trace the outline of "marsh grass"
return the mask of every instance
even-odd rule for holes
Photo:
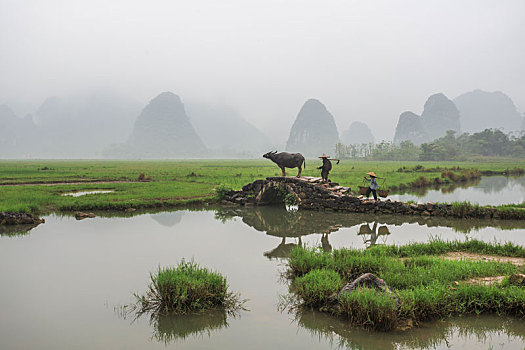
[[[378,246],[366,250],[350,249],[341,249],[326,253],[317,248],[306,248],[298,247],[293,250],[288,263],[288,276],[293,280],[290,290],[298,296],[298,300],[303,306],[314,307],[348,318],[352,323],[377,330],[392,330],[402,321],[410,320],[416,323],[432,318],[461,314],[476,314],[487,312],[525,317],[525,288],[510,285],[507,278],[503,283],[490,286],[460,283],[465,280],[478,277],[505,276],[515,273],[523,273],[523,268],[512,264],[493,261],[449,260],[443,259],[439,255],[454,251],[524,257],[525,248],[510,244],[491,244],[478,241],[450,242],[435,240],[426,244],[417,243],[404,246]],[[340,290],[341,286],[368,272],[372,273],[383,279],[394,292],[399,300],[398,306],[392,296],[380,291],[363,288],[355,290],[343,296],[334,304],[329,297]]]
[[[163,315],[197,313],[209,310],[221,309],[231,313],[242,309],[244,302],[238,295],[228,291],[227,279],[219,274],[199,265],[192,261],[183,260],[175,267],[159,268],[157,272],[150,275],[151,281],[148,292],[143,295],[134,294],[137,299],[137,310],[139,314],[148,313]]]

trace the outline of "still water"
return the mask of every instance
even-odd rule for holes
[[[447,203],[468,201],[474,204],[487,205],[497,205],[513,203],[517,204],[525,201],[525,177],[486,176],[477,181],[460,185],[439,186],[439,188],[429,189],[421,189],[419,192],[407,194],[389,196],[392,200],[407,201],[412,200],[420,203],[429,202],[436,202]]]
[[[162,349],[169,348],[192,349],[328,349],[336,348],[365,349],[523,349],[525,345],[525,321],[491,316],[467,317],[429,323],[405,333],[373,333],[350,327],[342,320],[315,312],[292,314],[278,311],[279,296],[287,293],[288,285],[280,276],[285,267],[285,258],[295,244],[320,245],[326,250],[342,247],[365,247],[372,244],[402,244],[414,241],[424,242],[434,237],[463,240],[473,238],[489,241],[510,241],[525,245],[525,222],[440,219],[425,219],[409,217],[307,212],[289,212],[282,208],[268,207],[251,208],[225,207],[199,211],[189,210],[149,214],[145,213],[126,218],[100,217],[78,221],[71,217],[48,216],[45,223],[25,233],[12,231],[0,233],[0,349]],[[191,259],[220,272],[228,278],[230,288],[249,300],[244,311],[236,318],[219,313],[181,317],[164,317],[151,320],[146,316],[135,320],[121,316],[119,307],[133,301],[132,292],[145,293],[150,273],[160,266],[177,264],[182,258]]]

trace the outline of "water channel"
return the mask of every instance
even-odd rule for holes
[[[517,204],[525,201],[525,177],[486,176],[476,181],[463,184],[444,185],[433,188],[425,188],[418,191],[413,190],[409,193],[399,195],[399,194],[389,196],[392,200],[407,201],[411,200],[419,203],[430,202],[450,203],[468,201],[474,204],[486,205]]]
[[[525,246],[525,221],[466,220],[401,216],[350,214],[291,211],[276,207],[241,208],[232,206],[166,212],[124,214],[128,217],[109,216],[77,221],[71,216],[52,215],[45,218],[47,223],[34,227],[0,228],[0,349],[155,349],[177,348],[186,349],[331,349],[335,348],[368,349],[523,349],[525,345],[525,321],[488,315],[463,317],[429,322],[416,329],[400,333],[373,333],[351,327],[345,321],[315,311],[307,311],[296,314],[278,311],[280,296],[287,294],[287,282],[281,278],[289,251],[297,244],[318,245],[327,251],[342,247],[364,248],[373,244],[401,244],[438,238],[449,240],[477,239],[487,241],[513,242]],[[120,306],[133,302],[132,292],[145,293],[149,280],[149,274],[161,266],[176,265],[182,258],[191,259],[220,272],[228,278],[230,288],[248,299],[247,309],[235,318],[219,311],[209,314],[149,319],[146,315],[137,319],[122,317]]]

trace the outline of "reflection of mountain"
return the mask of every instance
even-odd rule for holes
[[[210,336],[212,331],[216,331],[228,327],[227,314],[224,310],[217,310],[200,314],[176,315],[152,315],[150,322],[153,327],[153,338],[162,343],[166,344],[173,342],[182,341],[189,337],[200,337],[204,335]]]
[[[154,214],[150,214],[151,218],[160,224],[167,227],[171,227],[179,223],[184,215],[184,211],[177,211],[175,212],[165,212]]]
[[[314,311],[301,311],[296,316],[298,326],[306,330],[317,339],[326,339],[337,344],[342,348],[367,350],[384,349],[426,349],[449,348],[450,343],[458,344],[462,343],[473,348],[482,344],[486,344],[494,336],[499,342],[510,344],[522,344],[525,340],[525,329],[521,320],[488,316],[477,317],[475,316],[458,318],[445,321],[435,321],[423,327],[404,332],[397,332],[394,337],[391,333],[369,332],[353,327],[345,320],[326,314]]]

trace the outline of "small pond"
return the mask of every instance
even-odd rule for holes
[[[2,286],[0,297],[0,348],[5,349],[249,349],[328,349],[340,347],[354,349],[436,349],[461,348],[522,349],[525,341],[525,321],[491,316],[468,317],[432,322],[404,333],[373,333],[350,327],[342,320],[316,312],[293,314],[278,311],[279,296],[287,293],[287,283],[279,276],[285,267],[285,258],[293,246],[299,244],[320,245],[326,250],[342,247],[365,247],[372,244],[402,244],[414,241],[424,242],[434,237],[463,240],[473,238],[489,241],[510,241],[525,245],[525,222],[443,219],[311,212],[295,212],[273,207],[246,208],[223,207],[210,209],[136,214],[129,217],[100,217],[78,221],[69,216],[46,216],[46,223],[30,230],[0,232],[0,279]],[[160,266],[177,264],[182,258],[191,259],[227,275],[231,289],[249,300],[246,305],[249,311],[244,311],[237,317],[231,317],[219,312],[181,317],[164,317],[151,320],[146,316],[135,320],[121,317],[120,307],[133,301],[132,292],[146,292],[149,274]]]
[[[112,193],[115,191],[111,190],[93,190],[89,191],[84,191],[65,193],[61,195],[66,196],[79,197],[81,196],[93,194],[99,194]]]
[[[439,186],[439,188],[428,188],[422,189],[418,192],[399,195],[391,195],[387,198],[400,201],[407,201],[411,200],[419,203],[432,202],[448,203],[468,201],[474,204],[486,205],[517,204],[521,203],[525,201],[525,177],[484,176],[479,180],[472,183]]]

